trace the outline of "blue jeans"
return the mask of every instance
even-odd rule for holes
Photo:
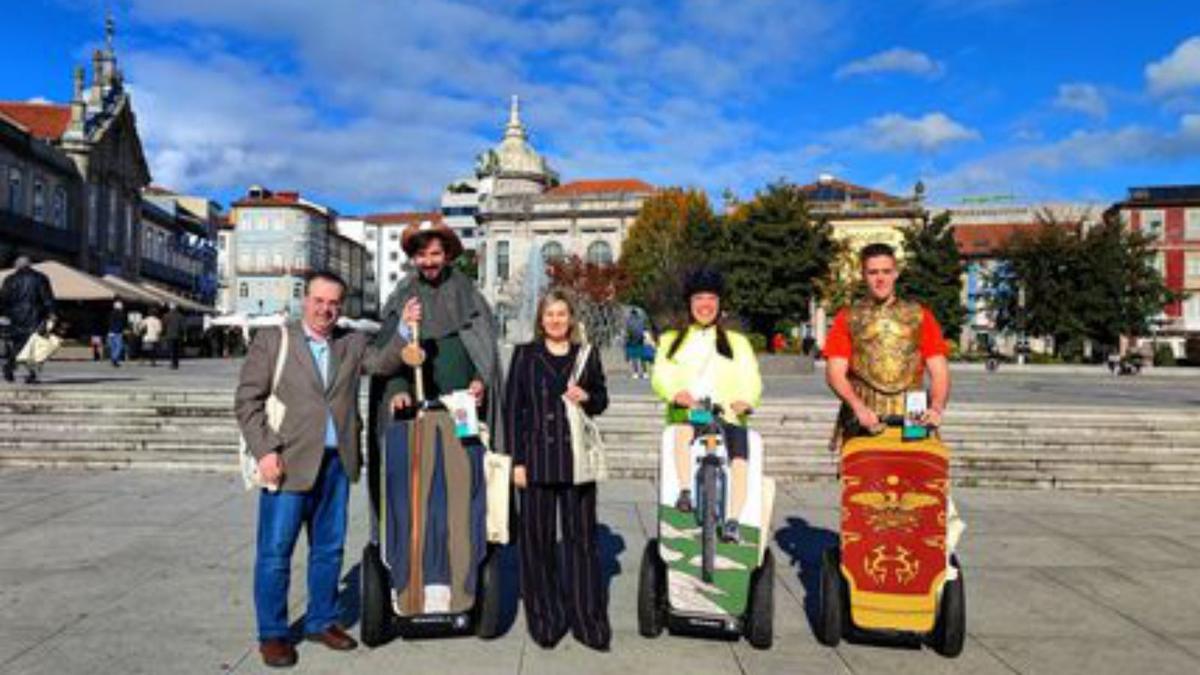
[[[124,339],[122,333],[112,332],[107,334],[107,340],[111,362],[115,364],[119,363],[124,357]]]
[[[327,449],[315,485],[307,492],[270,492],[264,489],[260,494],[254,591],[259,640],[290,638],[287,614],[287,605],[292,554],[302,526],[307,526],[309,549],[307,573],[308,601],[304,630],[306,634],[319,633],[336,623],[338,617],[337,598],[347,526],[349,482],[336,451]]]

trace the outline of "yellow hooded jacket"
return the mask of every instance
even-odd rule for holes
[[[669,403],[679,391],[687,390],[696,393],[699,388],[708,388],[714,402],[729,411],[731,403],[742,401],[756,408],[761,403],[762,385],[756,356],[748,339],[736,331],[725,331],[734,358],[730,359],[715,352],[715,328],[703,329],[693,326],[685,334],[685,342],[671,359],[666,358],[674,343],[679,337],[678,331],[669,331],[663,334],[657,347],[652,376],[652,387],[656,394],[667,403],[667,423],[674,424],[686,422],[687,412]],[[712,382],[701,384],[702,371],[707,366],[711,367]],[[745,424],[744,416],[728,421],[741,425]]]

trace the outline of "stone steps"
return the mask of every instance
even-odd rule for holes
[[[1001,487],[1147,491],[1200,491],[1200,426],[1195,423],[1197,411],[1184,408],[1161,410],[1107,408],[957,405],[944,435],[952,449],[952,475],[956,484]],[[237,432],[232,412],[233,390],[151,390],[115,387],[98,390],[57,386],[0,390],[0,466],[61,466],[234,472]],[[787,482],[828,481],[836,476],[836,463],[826,449],[834,417],[832,400],[812,397],[770,401],[759,409],[753,423],[765,441],[767,473]],[[614,396],[609,411],[598,419],[608,441],[610,466],[615,476],[652,478],[656,474],[663,419],[662,406],[647,396]]]

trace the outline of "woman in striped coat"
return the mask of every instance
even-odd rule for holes
[[[506,435],[514,466],[514,482],[519,491],[520,506],[519,543],[522,596],[529,630],[536,643],[548,649],[556,644],[569,628],[576,639],[595,650],[607,651],[611,636],[596,534],[596,483],[574,483],[572,450],[564,397],[593,417],[605,411],[608,401],[605,379],[598,352],[592,349],[576,385],[569,382],[580,349],[577,311],[569,295],[551,289],[538,305],[535,341],[516,347],[508,373]],[[560,569],[556,547],[556,518],[561,519],[565,565]]]

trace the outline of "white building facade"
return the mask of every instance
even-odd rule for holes
[[[514,97],[504,138],[497,147],[482,154],[477,161],[477,175],[482,196],[477,217],[482,233],[479,249],[479,280],[483,294],[492,305],[499,320],[506,326],[515,318],[531,265],[541,265],[554,258],[576,255],[590,262],[609,265],[618,259],[622,245],[646,198],[654,192],[654,187],[637,179],[582,180],[560,185],[558,176],[529,144],[526,130],[520,119],[518,99]]]

